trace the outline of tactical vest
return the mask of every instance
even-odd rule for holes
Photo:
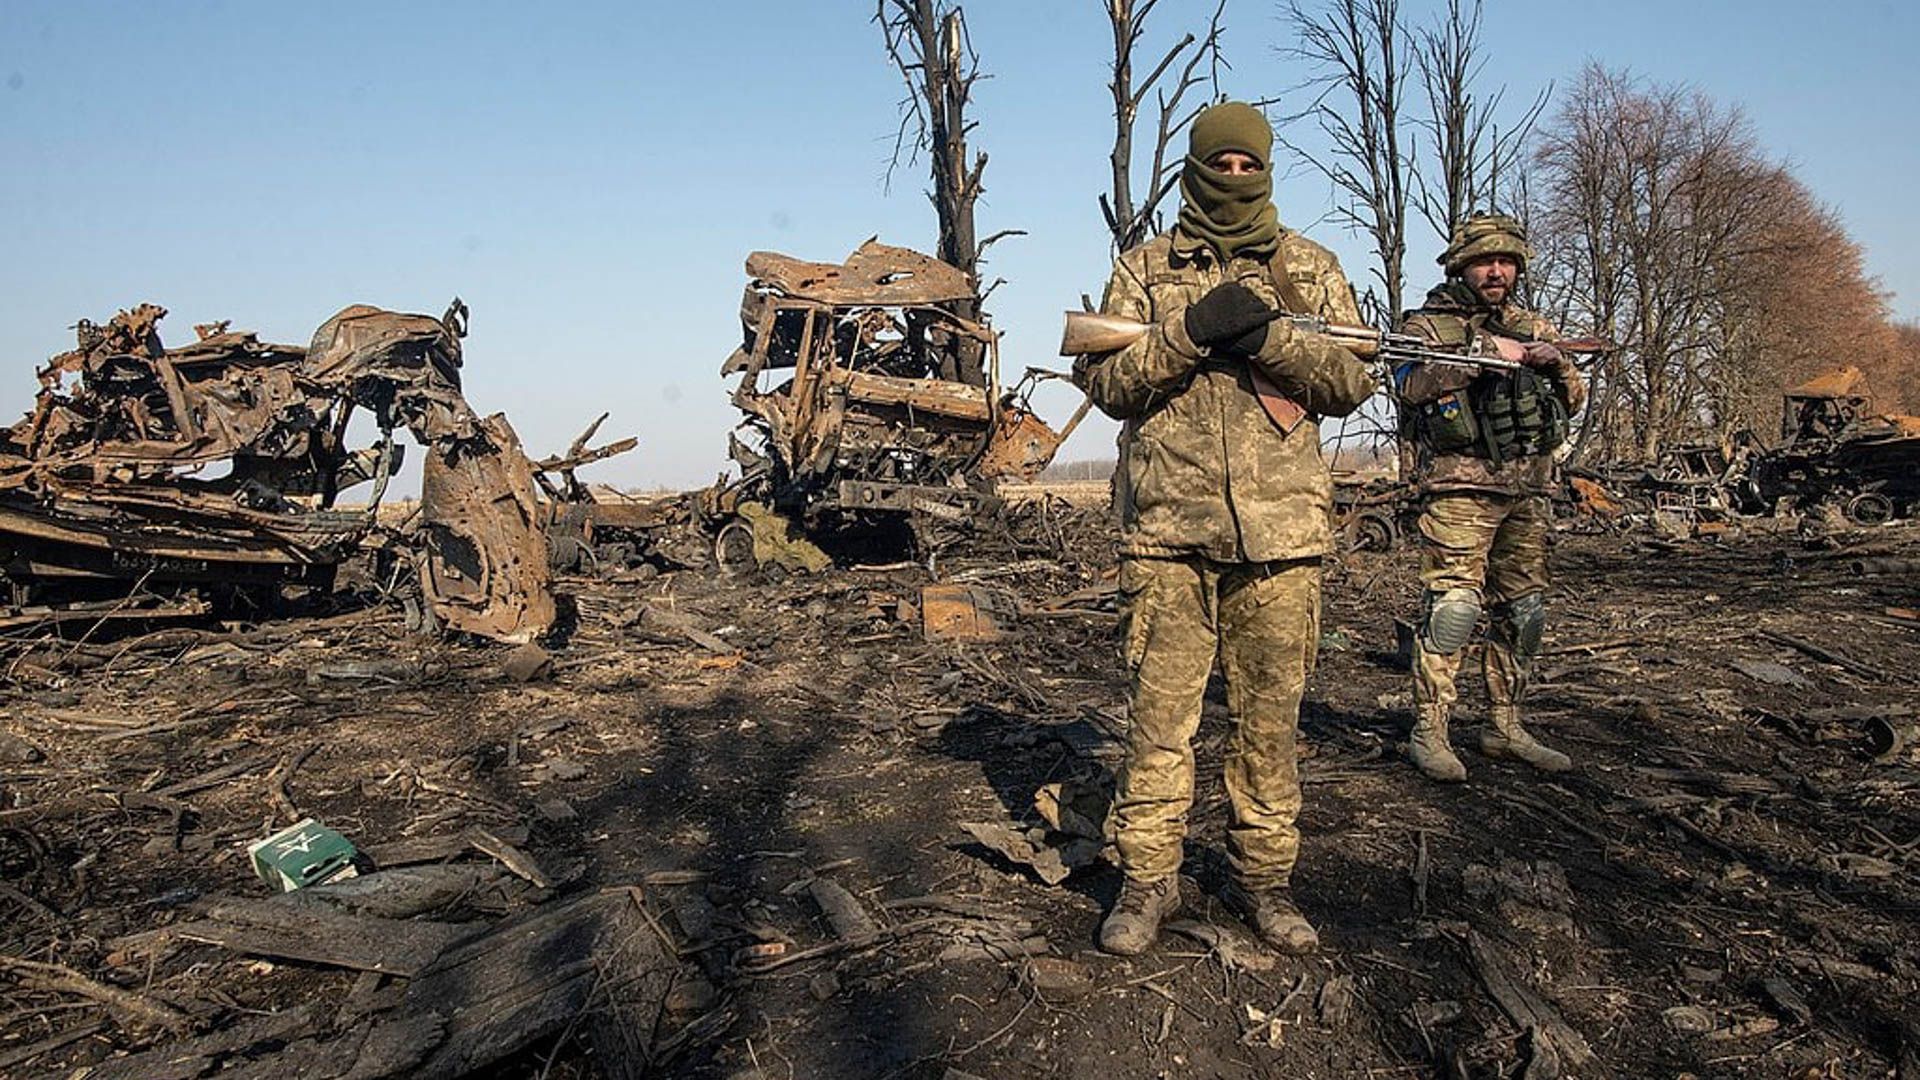
[[[1416,426],[1420,440],[1432,453],[1483,457],[1498,465],[1510,459],[1551,453],[1567,439],[1569,418],[1561,398],[1547,378],[1525,368],[1510,372],[1491,372],[1481,376],[1465,387],[1415,409]]]

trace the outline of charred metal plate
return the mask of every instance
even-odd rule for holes
[[[922,589],[920,602],[923,636],[928,641],[981,642],[1000,640],[1010,632],[1019,615],[1019,606],[1012,593],[994,588],[953,584],[930,584]]]

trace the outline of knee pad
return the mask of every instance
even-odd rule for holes
[[[1492,614],[1492,628],[1519,656],[1530,657],[1537,655],[1543,635],[1546,610],[1544,594],[1535,592],[1494,607]]]
[[[1458,652],[1468,644],[1482,611],[1479,594],[1469,589],[1449,589],[1442,593],[1428,593],[1426,615],[1422,633],[1423,643],[1430,652],[1446,655]]]

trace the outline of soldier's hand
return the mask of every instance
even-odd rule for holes
[[[1280,312],[1270,307],[1248,288],[1237,282],[1226,282],[1216,287],[1186,309],[1184,319],[1186,332],[1195,344],[1215,350],[1250,357],[1258,354],[1264,345],[1269,324],[1280,316]]]
[[[1483,355],[1489,350],[1494,357],[1512,363],[1525,364],[1525,348],[1522,343],[1514,339],[1495,334],[1485,334],[1478,339],[1475,350]]]
[[[1521,352],[1520,362],[1535,369],[1558,369],[1564,361],[1564,356],[1560,350],[1551,343],[1540,341],[1524,342]]]

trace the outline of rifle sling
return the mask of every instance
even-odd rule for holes
[[[1269,418],[1284,435],[1290,435],[1307,415],[1306,409],[1282,390],[1264,370],[1254,363],[1249,363],[1247,368],[1254,393]],[[1283,246],[1278,246],[1268,263],[1269,276],[1285,315],[1309,315],[1308,305],[1287,271]]]

